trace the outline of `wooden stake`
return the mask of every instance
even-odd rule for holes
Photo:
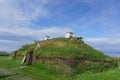
[[[17,56],[17,52],[16,50],[13,56],[13,59],[16,60]]]
[[[25,64],[26,62],[26,54],[23,58],[22,62],[21,63],[21,64]]]
[[[31,51],[27,53],[26,58],[26,64],[28,65],[32,65],[33,59],[33,51]]]

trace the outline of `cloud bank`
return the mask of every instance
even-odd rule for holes
[[[120,50],[120,31],[119,33],[120,26],[119,28],[120,22],[119,24],[120,18],[120,5],[120,1],[116,0],[109,0],[109,3],[108,0],[75,0],[71,2],[70,0],[20,0],[0,0],[0,51],[9,51],[7,52],[13,51],[25,44],[31,43],[34,40],[41,40],[47,35],[53,37],[65,36],[66,31],[73,31],[75,36],[80,36],[85,37],[85,42],[89,44],[95,48],[99,49],[103,51],[116,50]]]

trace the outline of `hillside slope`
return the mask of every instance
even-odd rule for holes
[[[33,44],[26,45],[21,47],[18,51],[18,55],[25,55],[27,51],[32,51],[30,50],[34,51],[34,55],[38,56],[53,57],[58,57],[73,58],[83,58],[90,59],[105,60],[109,60],[110,57],[109,57],[101,52],[97,50],[96,50],[83,42],[81,39],[78,39],[74,37],[75,38],[55,38],[53,39],[40,41]],[[40,44],[40,48],[37,48],[37,44],[39,43]]]
[[[61,73],[67,75],[72,75],[76,73],[82,73],[89,70],[90,71],[94,72],[98,72],[106,70],[110,68],[117,67],[117,62],[110,57],[102,53],[101,51],[97,50],[86,44],[84,42],[81,38],[71,37],[73,38],[56,38],[47,40],[39,41],[38,42],[27,45],[22,46],[17,52],[17,57],[22,56],[21,60],[25,54],[31,52],[32,50],[34,55],[33,64],[42,64],[46,66],[46,68],[50,70],[51,71],[58,71],[61,75]]]

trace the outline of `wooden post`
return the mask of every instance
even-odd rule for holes
[[[33,51],[31,51],[27,53],[26,58],[26,64],[28,65],[32,65],[33,59]]]
[[[21,64],[25,64],[26,62],[26,55],[25,55],[22,60]]]
[[[13,59],[16,60],[17,56],[17,52],[16,50],[13,56]]]

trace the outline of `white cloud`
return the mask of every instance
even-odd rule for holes
[[[19,10],[15,4],[15,0],[0,0],[0,25],[1,23],[0,27],[4,27],[9,26],[9,27],[13,25],[19,25],[27,22],[27,18],[23,13],[23,12]]]
[[[27,25],[31,24],[32,19],[33,20],[36,20],[38,18],[42,18],[48,16],[49,11],[48,10],[44,5],[48,3],[48,0],[42,0],[32,1],[32,2],[28,0],[22,0],[18,1],[14,0],[0,0],[0,27],[7,27],[5,28],[14,26],[19,27],[21,26],[24,27]],[[26,6],[24,7],[19,6],[19,2],[25,4],[22,6]]]
[[[113,38],[87,38],[84,40],[86,43],[99,50],[106,51],[114,51],[112,50],[116,51],[120,50],[120,38],[116,38],[112,37]]]
[[[85,41],[90,42],[103,42],[107,39],[105,38],[85,38]]]
[[[24,8],[20,6],[18,6],[18,9],[22,10],[24,15],[30,19],[28,20],[34,20],[38,18],[40,18],[47,17],[49,12],[49,11],[45,6],[47,3],[48,5],[49,0],[38,0],[34,1],[30,0],[32,1],[28,0],[22,0],[19,2],[24,4],[22,5],[26,7],[23,7],[26,9],[22,9]]]
[[[86,38],[85,40],[86,42],[95,43],[108,44],[120,44],[120,38]]]
[[[18,41],[5,40],[1,39],[0,39],[0,43],[14,43]]]
[[[10,38],[4,39],[6,40],[0,39],[0,42],[2,46],[0,46],[0,50],[12,51],[17,49],[21,47],[23,45],[27,44],[32,43],[32,40],[43,40],[46,35],[47,37],[47,35],[51,37],[52,38],[56,37],[65,36],[65,33],[68,31],[73,31],[69,28],[63,28],[53,27],[40,29],[36,30],[38,29],[26,28],[15,27],[13,28],[6,28],[8,29],[4,28],[1,28],[0,30],[0,34],[3,35],[2,33],[7,33],[7,34],[3,36],[5,37],[10,36]]]
[[[30,26],[32,24],[31,22],[32,20],[36,20],[37,18],[41,18],[49,16],[49,11],[45,5],[47,5],[49,2],[49,0],[35,0],[37,1],[29,0],[18,0],[20,1],[12,0],[0,0],[0,42],[2,46],[0,46],[0,50],[12,51],[25,44],[32,42],[31,40],[39,40],[44,38],[44,36],[48,35],[52,37],[63,36],[65,35],[65,32],[69,31],[73,31],[69,28],[65,27],[64,28],[58,27],[45,27],[40,29],[36,29]],[[21,5],[22,3],[22,7]]]
[[[13,27],[11,28],[2,28],[0,29],[0,33],[7,33],[13,35],[27,37],[27,36],[30,37],[38,37],[48,35],[55,35],[53,34],[57,35],[61,35],[65,34],[65,32],[69,31],[73,31],[69,28],[65,28],[53,27],[38,29],[34,29],[27,27]]]
[[[65,36],[65,32],[70,31],[74,32],[69,27],[65,27],[55,26],[41,28],[41,25],[39,29],[30,28],[32,23],[30,22],[32,21],[46,17],[50,16],[49,9],[45,6],[50,3],[48,2],[51,0],[0,0],[0,43],[4,45],[0,46],[0,49],[3,50],[11,51],[16,49],[22,45],[28,43],[32,42],[31,40],[33,39],[38,40],[42,39],[47,35],[53,37],[61,36]],[[78,21],[78,23],[75,22],[73,26],[81,26],[81,28],[78,27],[78,31],[81,30],[86,33],[87,31],[87,35],[89,32],[91,28],[93,30],[91,31],[96,33],[96,27],[94,31],[94,26],[92,26],[95,22],[101,24],[97,27],[102,27],[100,28],[105,29],[100,33],[106,33],[111,36],[112,34],[110,33],[116,33],[117,31],[119,36],[119,27],[114,24],[119,24],[119,21],[118,23],[111,17],[112,11],[114,12],[113,18],[116,13],[117,13],[118,9],[116,9],[116,11],[114,7],[110,9],[110,10],[106,8],[101,10],[99,14],[97,16],[93,17],[92,15],[84,17],[80,19],[82,21]],[[119,49],[120,47],[120,38],[116,37],[117,38],[85,38],[85,42],[86,42],[91,45],[98,49],[108,49]],[[92,4],[105,0],[81,0],[81,2],[86,3]],[[19,5],[19,3],[21,4],[22,2],[23,6]],[[4,35],[5,39],[1,39]],[[105,28],[105,27],[107,27],[107,32]],[[92,12],[88,13],[89,14],[93,13]],[[17,39],[17,40],[15,39],[16,37]],[[107,14],[110,13],[109,15]],[[114,9],[114,11],[112,10]],[[103,34],[105,35],[107,34]],[[109,16],[106,16],[107,15]],[[70,24],[71,26],[71,23]]]
[[[8,51],[9,52],[17,49],[21,47],[20,46],[19,44],[21,44],[21,42],[12,40],[6,40],[0,39],[0,45],[1,43],[0,47],[0,51]]]

